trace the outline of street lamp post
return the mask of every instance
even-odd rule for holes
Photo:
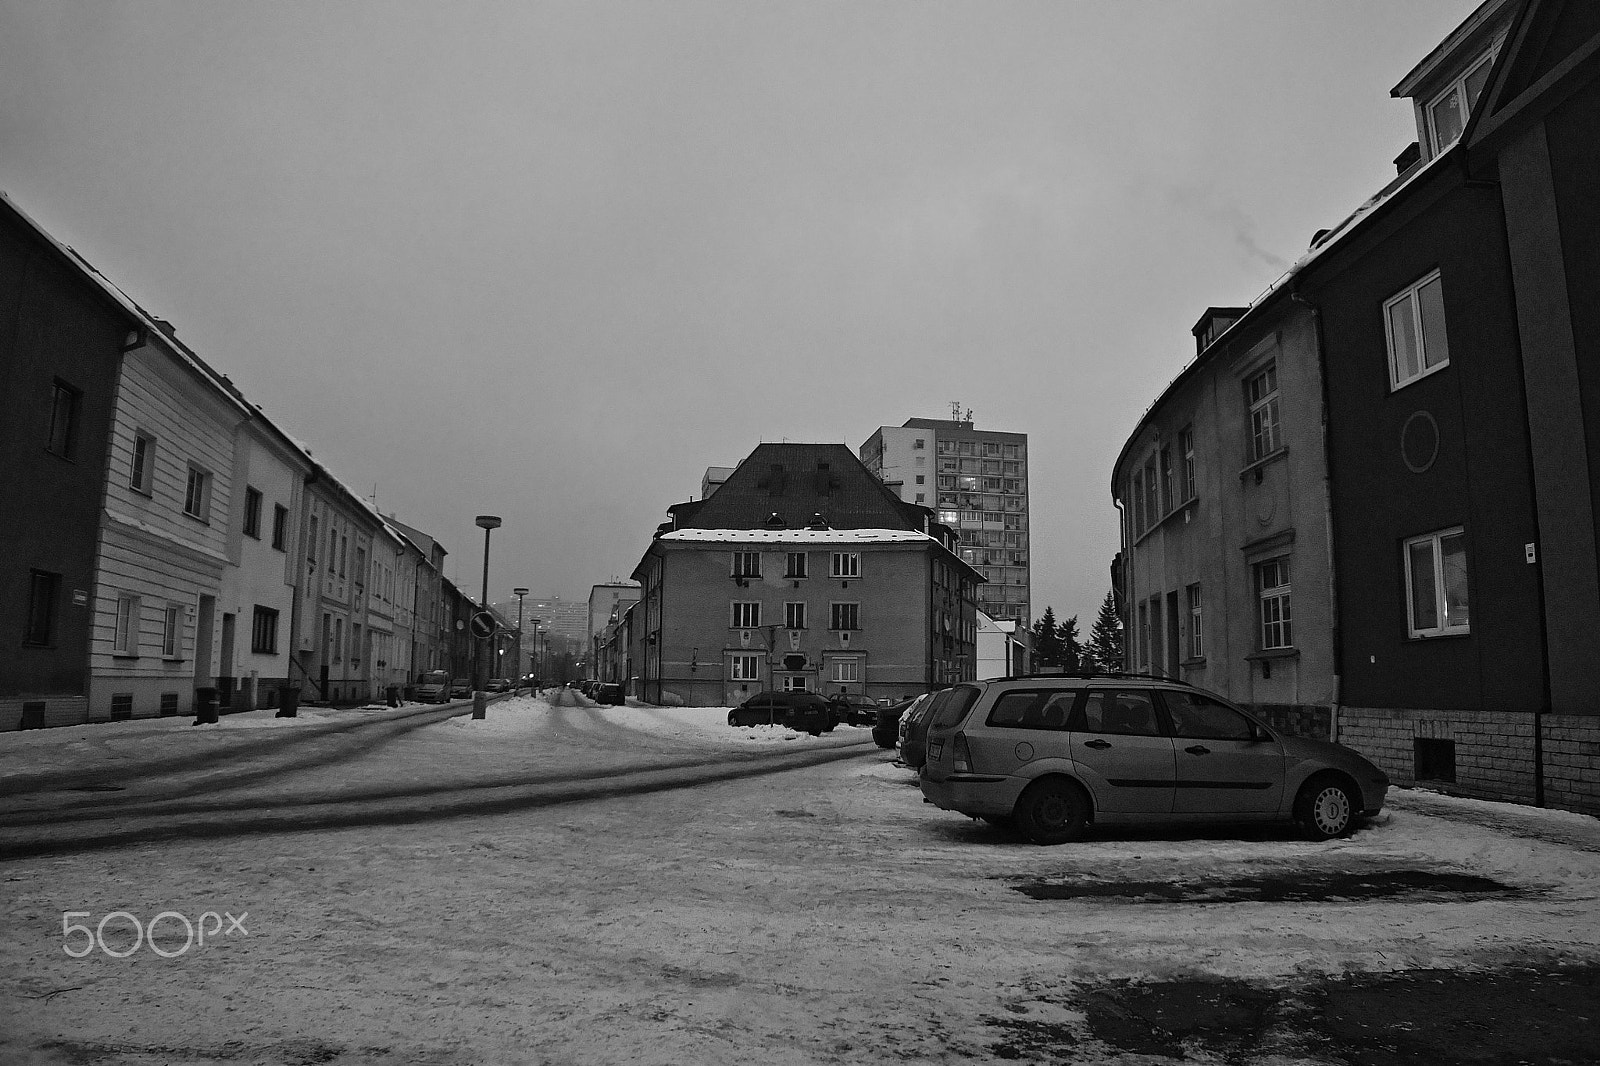
[[[481,720],[486,718],[486,694],[483,690],[483,658],[482,649],[487,645],[487,638],[479,637],[474,656],[474,683],[473,720]],[[480,515],[475,518],[475,524],[485,531],[485,546],[483,556],[483,574],[481,608],[486,612],[489,608],[488,592],[490,537],[491,531],[502,524],[501,517],[490,515]]]
[[[542,622],[542,618],[535,618],[531,621],[533,625],[533,649],[530,659],[530,671],[537,679],[540,671],[540,626]]]
[[[519,693],[522,674],[521,669],[521,658],[523,654],[523,601],[529,590],[524,587],[517,587],[512,590],[518,599],[518,612],[516,650],[515,660],[512,665],[515,672],[513,684],[513,693]]]

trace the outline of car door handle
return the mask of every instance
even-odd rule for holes
[[[1210,749],[1202,745],[1196,744],[1188,747],[1184,749],[1187,753],[1198,756],[1210,753]]]
[[[1089,748],[1098,749],[1106,749],[1112,746],[1108,741],[1097,739],[1085,742],[1084,746]]]

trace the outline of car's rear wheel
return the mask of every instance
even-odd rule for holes
[[[1320,775],[1307,781],[1296,798],[1295,818],[1312,840],[1323,840],[1346,835],[1353,829],[1357,814],[1357,807],[1350,786],[1333,775]]]
[[[1025,838],[1034,843],[1044,845],[1065,843],[1081,837],[1089,821],[1089,802],[1081,789],[1072,782],[1060,779],[1045,779],[1030,785],[1018,800],[1014,815],[1016,826]]]

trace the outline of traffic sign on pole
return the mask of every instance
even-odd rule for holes
[[[470,626],[473,635],[480,638],[487,638],[493,635],[498,627],[492,614],[487,611],[479,611],[472,616]]]

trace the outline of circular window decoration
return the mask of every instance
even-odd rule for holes
[[[1403,461],[1411,472],[1419,474],[1429,470],[1437,457],[1440,439],[1439,429],[1433,416],[1428,411],[1416,411],[1406,420],[1401,432],[1400,448]]]

